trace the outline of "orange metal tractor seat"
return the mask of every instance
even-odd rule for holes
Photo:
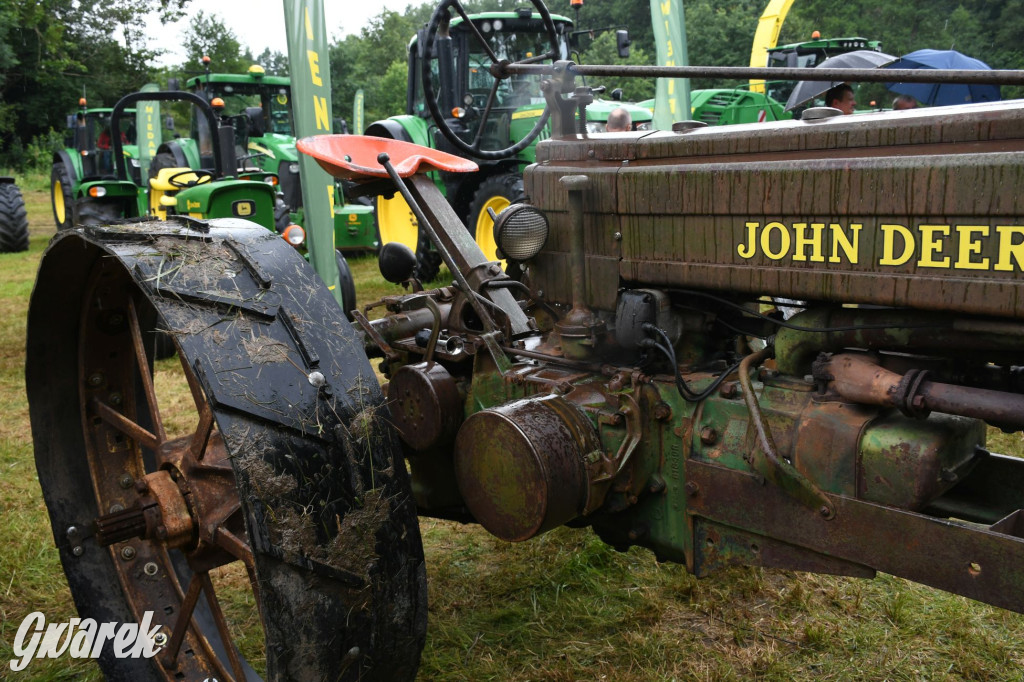
[[[475,162],[434,149],[394,139],[357,135],[324,135],[300,139],[296,144],[299,151],[312,157],[331,175],[337,178],[361,182],[388,177],[387,171],[377,160],[378,154],[387,153],[392,164],[400,177],[407,178],[418,172],[438,170],[450,172],[473,172],[479,169]]]

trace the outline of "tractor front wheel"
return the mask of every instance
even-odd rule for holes
[[[9,182],[0,182],[0,252],[7,253],[26,251],[29,247],[29,235],[27,215],[24,200],[20,190],[17,185]]]
[[[416,510],[398,439],[359,338],[339,314],[334,300],[294,249],[261,227],[244,223],[195,231],[173,219],[165,223],[136,225],[132,229],[95,227],[61,233],[45,252],[30,305],[26,381],[38,474],[60,556],[79,614],[98,622],[149,623],[162,650],[153,658],[116,658],[112,645],[103,649],[98,662],[108,680],[253,680],[263,658],[269,680],[413,680],[426,629],[426,581]],[[178,350],[178,361],[153,362],[151,336],[154,329],[168,329]]]
[[[497,215],[511,204],[525,200],[523,180],[519,174],[508,174],[491,176],[485,179],[474,194],[468,213],[466,221],[467,228],[488,260],[499,260],[493,229],[494,222],[487,209],[491,209]]]
[[[68,229],[74,226],[74,200],[72,190],[72,179],[68,167],[62,162],[53,163],[51,174],[51,202],[57,231]]]

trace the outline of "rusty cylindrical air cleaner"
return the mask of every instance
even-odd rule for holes
[[[520,542],[577,518],[585,508],[589,497],[589,484],[586,467],[587,455],[599,451],[600,443],[593,426],[577,408],[560,396],[550,396],[519,400],[497,407],[483,410],[469,417],[460,429],[455,443],[455,470],[459,489],[475,518],[491,533],[504,540]]]

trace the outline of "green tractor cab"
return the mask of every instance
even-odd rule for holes
[[[858,50],[866,50],[881,51],[881,42],[860,37],[822,38],[816,32],[811,40],[776,47],[768,50],[768,67],[800,68],[812,68],[831,57]],[[796,85],[793,81],[774,81],[767,84],[767,93],[774,101],[785,103]]]
[[[51,204],[57,230],[67,229],[90,216],[79,216],[78,203],[83,197],[83,184],[103,180],[109,180],[115,178],[115,165],[112,147],[114,137],[119,137],[129,173],[136,183],[141,183],[136,129],[133,118],[125,118],[120,125],[120,136],[112,135],[111,116],[113,108],[88,108],[86,98],[80,98],[78,111],[68,116],[64,140],[65,148],[53,154],[51,173]],[[135,113],[133,108],[124,113]]]
[[[464,156],[491,149],[517,147],[510,158],[478,158],[479,171],[472,173],[435,173],[431,175],[488,259],[500,259],[493,237],[491,211],[497,213],[523,197],[522,170],[535,160],[535,142],[549,137],[539,74],[496,80],[490,71],[492,56],[510,61],[564,59],[569,56],[573,22],[564,16],[546,15],[524,9],[511,12],[487,12],[455,18],[450,22],[447,39],[438,41],[437,49],[424,50],[425,34],[422,30],[409,42],[407,104],[405,114],[374,122],[366,128],[366,134],[410,142]],[[391,198],[379,197],[376,205],[381,242],[401,242],[417,252],[419,279],[432,279],[437,273],[441,259],[400,194]],[[589,132],[602,132],[610,112],[619,105],[630,111],[634,130],[648,129],[653,116],[649,109],[624,102],[600,99],[587,106],[586,125]],[[425,77],[429,78],[428,88],[438,93],[439,107],[445,120],[464,145],[461,149],[443,136],[433,124],[423,86]],[[530,137],[536,127],[540,134]]]
[[[262,67],[253,64],[245,74],[213,73],[207,72],[186,81],[186,89],[210,101],[220,100],[223,104],[222,116],[230,119],[237,130],[245,130],[244,145],[240,136],[236,148],[237,158],[245,171],[259,170],[274,174],[279,182],[280,201],[276,208],[276,222],[280,232],[292,225],[305,226],[305,218],[291,107],[291,83],[288,77],[266,75]],[[370,203],[346,203],[346,186],[339,182],[334,196],[343,199],[334,204],[334,241],[337,249],[344,252],[376,251],[379,245],[373,207]],[[179,164],[195,168],[205,168],[210,158],[202,156],[196,145],[202,123],[202,118],[193,120],[191,135],[168,143],[167,150]]]
[[[190,92],[134,92],[122,98],[110,113],[112,129],[118,129],[129,106],[141,101],[182,101],[190,103],[204,119],[208,134],[199,141],[200,148],[209,153],[210,169],[198,169],[178,165],[159,151],[149,170],[149,175],[144,181],[129,172],[122,139],[117,136],[112,140],[114,167],[112,175],[82,182],[76,206],[82,224],[106,224],[120,219],[151,216],[166,220],[171,215],[184,215],[197,219],[220,217],[244,218],[274,230],[274,185],[265,178],[244,180],[238,178],[234,153],[236,136],[234,128],[221,122],[211,106],[204,100]]]

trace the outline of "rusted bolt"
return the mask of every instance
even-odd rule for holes
[[[651,476],[648,482],[648,491],[653,494],[658,494],[663,492],[666,488],[666,484],[663,478],[657,474]]]
[[[120,392],[114,392],[110,394],[108,399],[111,405],[118,407],[123,403],[123,398]]]
[[[135,489],[137,493],[143,494],[147,492],[149,488],[148,483],[144,479],[140,479],[135,482]]]
[[[827,518],[831,518],[832,514],[832,510],[827,506],[824,505],[819,508],[819,512],[822,517]]]
[[[121,552],[121,556],[124,560],[129,561],[135,558],[136,554],[135,548],[131,546],[125,546]]]
[[[119,478],[119,484],[122,489],[127,489],[133,486],[134,480],[131,475],[126,473]]]
[[[97,387],[103,384],[104,378],[103,373],[97,372],[90,375],[88,379],[88,383],[90,386]]]
[[[684,486],[685,490],[689,496],[696,496],[699,492],[699,485],[692,481],[688,481]]]
[[[713,427],[707,426],[700,431],[700,440],[705,445],[712,445],[718,441],[718,433]]]
[[[720,396],[727,399],[732,399],[738,396],[739,390],[739,385],[735,382],[725,382],[720,389]]]
[[[158,571],[158,567],[156,563],[152,562],[147,562],[144,566],[143,570],[146,575],[150,576],[154,576]]]
[[[156,537],[160,540],[164,540],[167,538],[168,534],[166,527],[163,525],[158,525],[155,531]]]
[[[84,548],[80,545],[77,545],[72,548],[72,554],[76,557],[82,556],[84,552]]]
[[[654,418],[659,421],[664,421],[670,418],[671,414],[671,408],[666,402],[660,402],[654,406]]]

